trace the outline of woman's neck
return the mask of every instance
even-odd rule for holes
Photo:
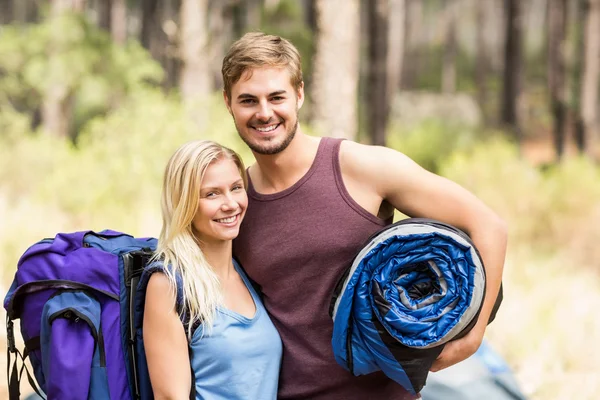
[[[203,253],[207,261],[213,270],[222,281],[226,281],[234,270],[232,259],[232,240],[214,243],[202,243],[200,246]]]

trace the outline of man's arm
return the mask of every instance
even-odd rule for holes
[[[432,371],[443,369],[467,358],[477,350],[481,342],[500,287],[507,242],[507,227],[503,220],[474,195],[454,182],[429,172],[401,153],[384,147],[359,145],[354,143],[349,143],[345,148],[343,165],[352,167],[342,169],[349,170],[350,182],[359,182],[372,191],[380,201],[386,201],[399,211],[411,217],[424,217],[441,221],[461,229],[470,236],[481,255],[485,266],[486,276],[486,294],[478,322],[470,333],[461,339],[448,343],[432,367]]]

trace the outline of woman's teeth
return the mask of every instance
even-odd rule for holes
[[[215,220],[216,222],[223,223],[231,223],[235,221],[237,217],[237,215],[231,217],[220,219]]]

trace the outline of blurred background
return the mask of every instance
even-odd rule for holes
[[[510,240],[504,280],[505,299],[496,321],[488,328],[487,340],[510,365],[524,392],[532,399],[597,399],[600,392],[600,318],[595,317],[600,306],[600,143],[598,136],[598,91],[600,75],[600,0],[75,0],[0,0],[0,294],[4,295],[16,269],[17,260],[30,244],[61,231],[114,229],[140,236],[157,236],[160,228],[159,198],[163,168],[169,156],[183,142],[200,138],[214,139],[239,151],[249,165],[253,157],[238,137],[231,119],[222,102],[221,61],[230,43],[247,31],[259,30],[288,37],[302,52],[307,101],[301,111],[303,129],[313,135],[340,136],[366,143],[385,145],[406,153],[427,169],[456,181],[480,197],[510,223]],[[7,398],[6,381],[0,378],[0,398]]]

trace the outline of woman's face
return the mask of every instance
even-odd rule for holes
[[[237,166],[233,160],[224,158],[211,163],[208,167],[201,185],[199,206],[192,223],[198,237],[203,243],[211,243],[232,240],[236,238],[247,207],[248,201],[242,178]]]

